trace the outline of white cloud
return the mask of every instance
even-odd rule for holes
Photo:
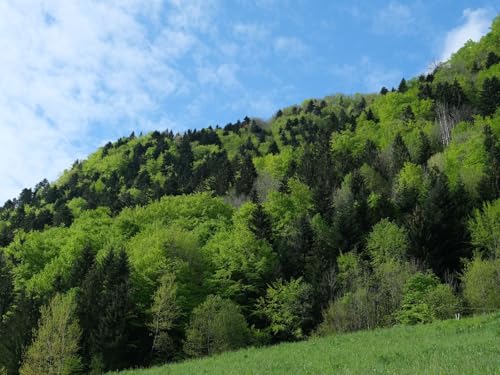
[[[139,0],[115,1],[18,1],[0,0],[0,51],[0,201],[16,196],[22,187],[31,186],[46,177],[52,180],[75,159],[83,157],[101,143],[103,138],[111,138],[135,130],[147,130],[173,123],[159,110],[166,98],[188,94],[193,88],[193,82],[176,66],[179,60],[197,50],[204,50],[196,36],[198,32],[213,32],[210,20],[213,2],[199,0],[186,2],[173,0],[168,5],[161,1],[144,2]],[[231,78],[231,70],[223,68],[216,72],[218,76]],[[147,117],[152,114],[160,115],[153,122]]]
[[[379,10],[375,15],[372,26],[374,31],[381,34],[392,33],[403,35],[414,31],[413,25],[414,27],[415,20],[412,14],[412,10],[409,6],[396,2],[391,2],[385,7]]]
[[[368,57],[363,56],[358,63],[353,64],[333,65],[329,70],[332,75],[340,78],[352,87],[356,87],[358,92],[362,91],[371,92],[379,92],[382,86],[389,88],[396,85],[402,79],[402,74],[400,71],[381,66],[375,63]]]
[[[269,30],[265,26],[253,23],[237,23],[233,26],[233,30],[236,35],[240,36],[244,39],[253,41],[260,40],[264,38],[269,35]]]
[[[274,49],[276,53],[289,58],[295,58],[302,57],[306,53],[307,49],[306,45],[299,39],[295,37],[289,37],[281,36],[274,39]]]
[[[234,64],[222,64],[217,67],[204,66],[197,69],[198,79],[201,84],[204,85],[210,84],[222,87],[229,88],[233,88],[242,87],[237,77],[238,66]]]
[[[453,29],[446,34],[440,58],[440,61],[446,61],[459,49],[469,40],[478,41],[483,35],[487,33],[493,17],[492,13],[485,9],[480,8],[475,10],[467,9],[463,10],[463,24]]]

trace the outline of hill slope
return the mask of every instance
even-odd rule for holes
[[[497,374],[500,368],[500,345],[499,341],[500,323],[499,314],[465,319],[458,321],[445,321],[423,326],[401,327],[319,338],[312,339],[306,342],[286,344],[264,349],[247,349],[210,358],[144,370],[120,371],[120,375],[202,374],[261,375],[288,374],[292,375],[349,374]]]
[[[402,81],[397,89],[382,88],[379,94],[336,95],[281,109],[268,121],[246,118],[233,124],[177,134],[167,131],[125,137],[102,147],[84,161],[78,161],[55,182],[43,181],[33,189],[26,189],[0,209],[0,368],[17,375],[20,366],[36,366],[33,373],[51,373],[35,360],[52,354],[49,343],[73,336],[72,345],[61,345],[74,366],[95,373],[214,354],[253,345],[266,345],[302,339],[315,332],[326,334],[403,324],[427,323],[456,314],[500,309],[500,18],[495,19],[489,33],[476,43],[470,41],[449,60],[428,74]],[[77,327],[66,337],[68,327]]]

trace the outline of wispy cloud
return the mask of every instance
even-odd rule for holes
[[[198,68],[197,73],[199,82],[203,85],[207,85],[209,84],[221,87],[230,88],[236,88],[241,87],[241,83],[239,81],[237,77],[238,65],[232,64],[222,64],[217,67],[206,66]]]
[[[381,66],[365,55],[359,62],[351,64],[333,65],[329,71],[333,76],[340,79],[352,87],[356,87],[358,92],[365,90],[368,92],[378,92],[382,86],[390,87],[395,85],[402,78],[402,74],[399,70]]]
[[[372,26],[374,32],[382,34],[391,33],[398,35],[404,35],[414,31],[415,19],[411,8],[407,5],[397,2],[390,2],[387,6],[380,9],[374,16]]]
[[[298,58],[303,57],[307,50],[306,46],[300,39],[296,37],[281,36],[274,39],[274,49],[277,54],[290,58]]]
[[[200,31],[211,33],[210,19],[212,3],[208,1],[171,1],[167,3],[158,1],[144,2],[138,0],[118,1],[96,1],[81,2],[71,1],[0,1],[0,48],[2,52],[0,59],[0,165],[0,201],[16,195],[21,187],[32,185],[46,176],[52,180],[77,157],[83,157],[105,138],[112,138],[138,127],[142,129],[153,127],[151,116],[160,127],[173,122],[160,109],[165,98],[189,94],[193,84],[181,69],[177,68],[178,61],[195,50],[201,49],[196,33]],[[223,78],[228,78],[232,72],[223,67],[216,73]]]
[[[270,31],[263,25],[258,24],[254,23],[237,23],[233,25],[233,30],[236,35],[241,37],[246,40],[250,40],[255,41],[261,40],[269,35]]]
[[[475,10],[469,9],[465,9],[463,12],[463,23],[459,26],[453,29],[447,33],[444,41],[440,58],[440,61],[446,61],[459,49],[469,40],[478,41],[488,30],[494,15],[493,12],[487,10],[487,9],[480,8]]]

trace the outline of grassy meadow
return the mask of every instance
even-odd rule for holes
[[[252,348],[201,359],[182,362],[144,370],[131,370],[118,373],[122,375],[167,375],[194,374],[219,375],[223,374],[238,375],[251,375],[255,374],[270,375],[335,374],[500,374],[500,313],[456,320],[440,321],[429,325],[399,326],[387,329],[379,329],[312,339],[303,342],[283,344],[265,348]]]

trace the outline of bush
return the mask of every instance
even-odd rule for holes
[[[183,348],[188,355],[197,356],[209,355],[226,351],[233,350],[243,347],[248,343],[249,337],[249,330],[245,318],[241,313],[238,306],[231,301],[220,297],[211,295],[206,300],[203,304],[194,309],[191,320],[186,331],[186,340]]]
[[[433,289],[429,292],[425,299],[425,301],[430,308],[434,317],[437,319],[449,319],[454,317],[454,314],[458,312],[460,307],[459,300],[454,294],[450,286],[445,284],[439,284]]]
[[[472,243],[476,248],[482,250],[485,255],[491,258],[495,257],[500,258],[500,198],[492,203],[485,203],[482,210],[475,210],[473,218],[469,222],[469,229],[471,233]]]
[[[464,298],[473,309],[486,310],[500,308],[500,259],[492,260],[484,260],[476,258],[466,266],[462,279],[464,286]]]
[[[374,324],[374,308],[373,301],[369,294],[368,288],[360,287],[356,291],[348,293],[330,303],[326,310],[323,313],[323,321],[318,328],[316,332],[320,336],[328,335],[333,333],[346,332],[369,328],[373,328]]]
[[[449,286],[444,284],[440,284],[438,278],[434,274],[418,272],[409,279],[405,284],[403,302],[397,318],[400,323],[406,324],[429,323],[436,319],[444,319],[451,318],[458,309],[459,305],[458,300]]]
[[[310,299],[311,291],[311,286],[302,281],[302,277],[289,282],[285,282],[280,279],[268,287],[265,298],[260,298],[258,304],[260,312],[267,318],[270,323],[270,329],[273,335],[285,339],[295,339],[303,337],[303,329],[311,309]]]

